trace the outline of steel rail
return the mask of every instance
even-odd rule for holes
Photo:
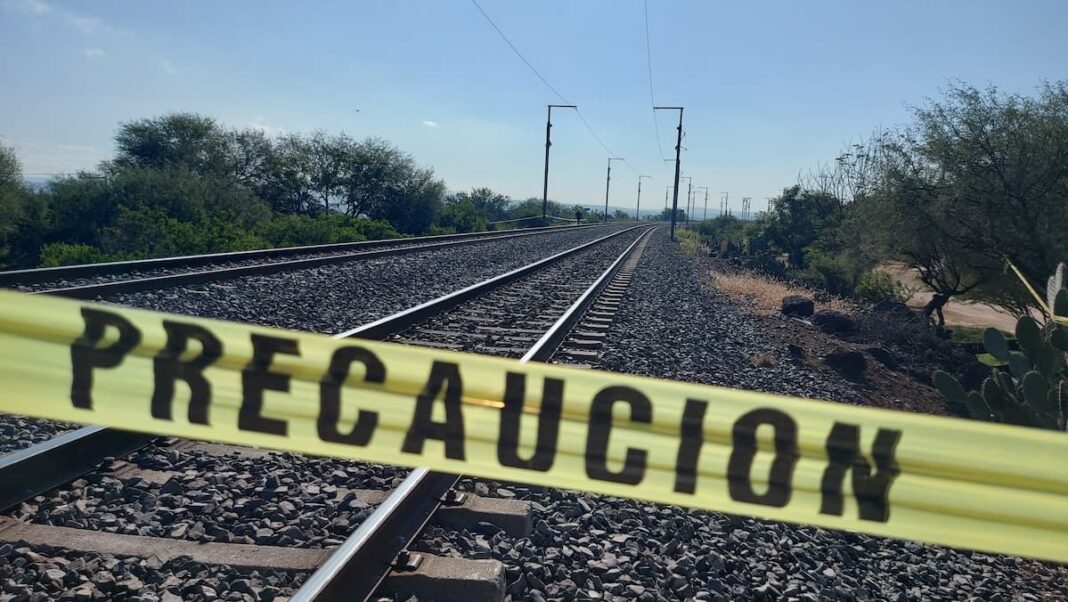
[[[343,543],[291,598],[291,602],[320,602],[340,600],[368,600],[393,570],[398,557],[422,530],[440,505],[444,494],[455,485],[461,476],[417,467],[370,517]],[[467,300],[484,294],[599,242],[642,227],[634,226],[495,278],[337,336],[379,339],[402,332],[414,323],[455,307]],[[655,229],[646,227],[646,231],[636,238],[584,293],[568,309],[519,361],[545,361],[549,359],[639,243]]]
[[[0,286],[12,286],[75,278],[84,278],[103,275],[168,268],[195,267],[212,264],[253,259],[265,259],[297,255],[357,249],[368,249],[399,244],[486,238],[490,239],[512,236],[518,233],[507,231],[494,232],[479,232],[350,242],[217,253],[74,265],[4,271],[0,271]],[[550,230],[563,231],[575,228],[564,226],[548,226],[525,229],[523,233],[543,233]],[[582,228],[601,224],[591,224]]]
[[[101,295],[163,289],[176,286],[186,286],[253,275],[282,272],[388,256],[409,254],[418,252],[471,244],[540,235],[546,233],[542,231],[506,234],[499,236],[402,246],[343,254],[247,265],[216,269],[131,279],[37,291],[31,294],[47,294],[78,299],[89,299]]]
[[[428,318],[518,279],[569,256],[605,241],[636,229],[641,226],[633,226],[582,244],[498,276],[494,277],[378,320],[355,328],[338,335],[339,338],[352,337],[379,340],[398,333],[413,324],[423,321]]]
[[[88,426],[59,434],[46,441],[0,456],[0,510],[6,511],[37,495],[90,472],[108,457],[119,457],[133,452],[158,438],[154,435],[110,429],[100,426]]]

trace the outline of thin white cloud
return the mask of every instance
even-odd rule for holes
[[[429,120],[424,120],[423,122],[422,120],[422,125],[426,127],[435,128],[439,127],[439,124],[437,122]]]
[[[28,4],[30,9],[34,14],[41,15],[53,12],[54,9],[49,5],[45,3],[38,0],[28,0]]]
[[[173,64],[167,59],[163,59],[158,62],[159,67],[165,74],[173,74],[177,73],[177,70]]]
[[[83,51],[84,56],[89,59],[93,59],[102,58],[106,56],[106,54],[104,50],[97,48],[84,48]]]
[[[6,12],[14,13],[34,17],[59,20],[68,26],[77,29],[86,34],[102,33],[115,35],[132,36],[130,32],[113,26],[101,19],[91,15],[76,13],[61,7],[55,7],[41,0],[4,0],[2,4]]]
[[[5,10],[9,12],[27,15],[42,16],[54,12],[54,9],[49,5],[39,0],[6,0],[3,4]]]
[[[282,128],[270,126],[264,123],[264,117],[257,116],[245,124],[247,128],[260,131],[269,136],[282,135],[287,131]]]
[[[106,29],[107,27],[101,19],[95,17],[75,15],[71,12],[68,16],[69,23],[85,33],[92,33]]]

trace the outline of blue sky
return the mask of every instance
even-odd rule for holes
[[[231,125],[283,132],[322,130],[386,138],[434,170],[454,190],[484,185],[518,198],[541,195],[545,104],[560,100],[522,64],[469,0],[410,0],[343,2],[212,1],[152,2],[131,1],[0,0],[0,138],[16,148],[28,175],[89,169],[112,154],[112,137],[119,122],[174,111],[196,111]],[[817,163],[833,159],[842,147],[880,127],[908,122],[908,107],[938,93],[951,78],[1027,93],[1042,80],[1068,78],[1068,1],[723,2],[649,0],[653,90],[657,104],[686,105],[683,172],[717,196],[727,190],[735,208],[743,196],[754,197],[754,209]],[[554,88],[578,106],[604,143],[628,164],[613,164],[612,206],[633,207],[638,172],[654,176],[643,184],[644,207],[662,206],[672,167],[661,159],[654,128],[647,71],[642,0],[479,0],[482,7]],[[606,152],[573,113],[554,111],[550,196],[568,202],[597,203],[603,201]],[[663,155],[673,154],[675,115],[661,114],[659,124]]]

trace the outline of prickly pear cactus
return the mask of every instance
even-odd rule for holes
[[[1051,323],[1043,326],[1030,317],[1024,317],[1017,321],[1016,336],[1021,351],[1012,350],[1002,333],[994,329],[987,329],[983,336],[984,348],[995,358],[1007,364],[1007,370],[997,369],[983,384],[979,392],[967,392],[954,377],[945,372],[937,371],[934,375],[934,384],[946,398],[967,408],[970,416],[976,419],[1065,431],[1068,412],[1068,328]],[[1068,292],[1062,289],[1056,296],[1057,305],[1068,306]]]

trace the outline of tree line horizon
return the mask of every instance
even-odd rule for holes
[[[944,301],[954,296],[987,301],[1021,315],[1034,305],[1003,268],[1008,258],[1034,282],[1040,282],[1068,257],[1068,88],[1066,82],[1041,82],[1033,94],[1007,94],[990,85],[983,90],[955,81],[939,97],[911,107],[912,121],[904,126],[879,130],[789,186],[750,222],[723,215],[694,225],[714,247],[729,240],[749,266],[777,276],[799,279],[831,293],[868,299],[900,295],[877,269],[883,262],[898,261],[915,270],[923,283]],[[13,149],[0,145],[0,268],[6,269],[428,234],[481,231],[494,222],[541,216],[541,198],[514,199],[485,187],[451,193],[430,168],[418,166],[412,156],[380,138],[354,139],[344,134],[313,133],[270,136],[259,130],[227,128],[211,117],[190,113],[173,113],[121,123],[115,136],[116,153],[96,170],[52,180],[41,190],[26,185]],[[581,205],[549,202],[550,216],[601,220],[600,212]],[[616,208],[609,219],[629,219],[630,213]],[[671,219],[666,209],[650,219]],[[537,219],[519,225],[540,225]]]

